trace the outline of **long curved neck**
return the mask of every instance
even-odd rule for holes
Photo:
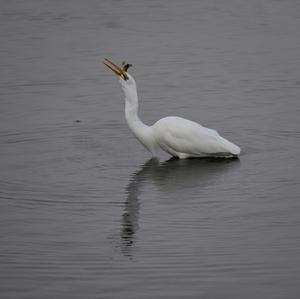
[[[155,143],[152,131],[152,127],[145,124],[141,121],[138,115],[138,98],[136,88],[135,88],[129,92],[124,91],[125,95],[125,117],[129,127],[135,136],[144,146],[148,150],[153,154],[155,154]]]
[[[139,117],[138,112],[138,103],[134,103],[128,102],[126,99],[125,104],[125,117],[128,124],[131,130],[135,133],[135,131],[139,131],[140,129],[144,129],[148,127],[147,125],[143,123]]]

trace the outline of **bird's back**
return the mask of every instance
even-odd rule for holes
[[[156,141],[161,148],[171,154],[171,155],[185,158],[188,157],[222,156],[227,156],[238,155],[240,152],[240,148],[219,135],[217,131],[204,127],[197,123],[186,119],[174,116],[170,116],[159,120],[153,126],[153,133]]]

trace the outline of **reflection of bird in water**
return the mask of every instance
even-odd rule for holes
[[[159,162],[156,158],[152,158],[142,165],[139,171],[135,172],[132,176],[129,183],[126,188],[127,198],[125,204],[124,212],[122,216],[122,230],[121,234],[122,242],[122,247],[124,254],[129,255],[129,250],[134,243],[134,237],[138,227],[139,201],[139,196],[141,193],[141,186],[142,182],[148,178],[150,173],[154,168],[159,167]]]
[[[156,158],[152,158],[142,165],[140,169],[132,175],[129,183],[126,188],[127,196],[125,204],[124,212],[122,216],[121,245],[122,250],[125,255],[131,256],[131,252],[135,242],[136,233],[139,227],[139,220],[140,198],[142,194],[142,189],[143,183],[152,183],[159,188],[159,192],[166,192],[168,198],[170,190],[175,191],[178,197],[187,197],[193,194],[193,190],[195,187],[197,192],[208,185],[215,185],[217,180],[229,171],[239,165],[239,159],[217,159],[213,158],[207,159],[186,159],[188,160],[171,159],[161,163]]]

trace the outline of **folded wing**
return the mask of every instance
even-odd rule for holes
[[[217,131],[204,127],[197,123],[180,117],[166,117],[155,123],[153,127],[155,139],[161,148],[173,155],[183,154],[190,157],[211,156],[215,155],[219,156],[238,155],[240,152],[240,148],[234,144],[219,135]]]

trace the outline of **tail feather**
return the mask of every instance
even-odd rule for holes
[[[229,141],[222,137],[221,136],[221,140],[226,150],[232,154],[233,155],[239,155],[241,151],[240,147],[239,147],[233,143]]]

